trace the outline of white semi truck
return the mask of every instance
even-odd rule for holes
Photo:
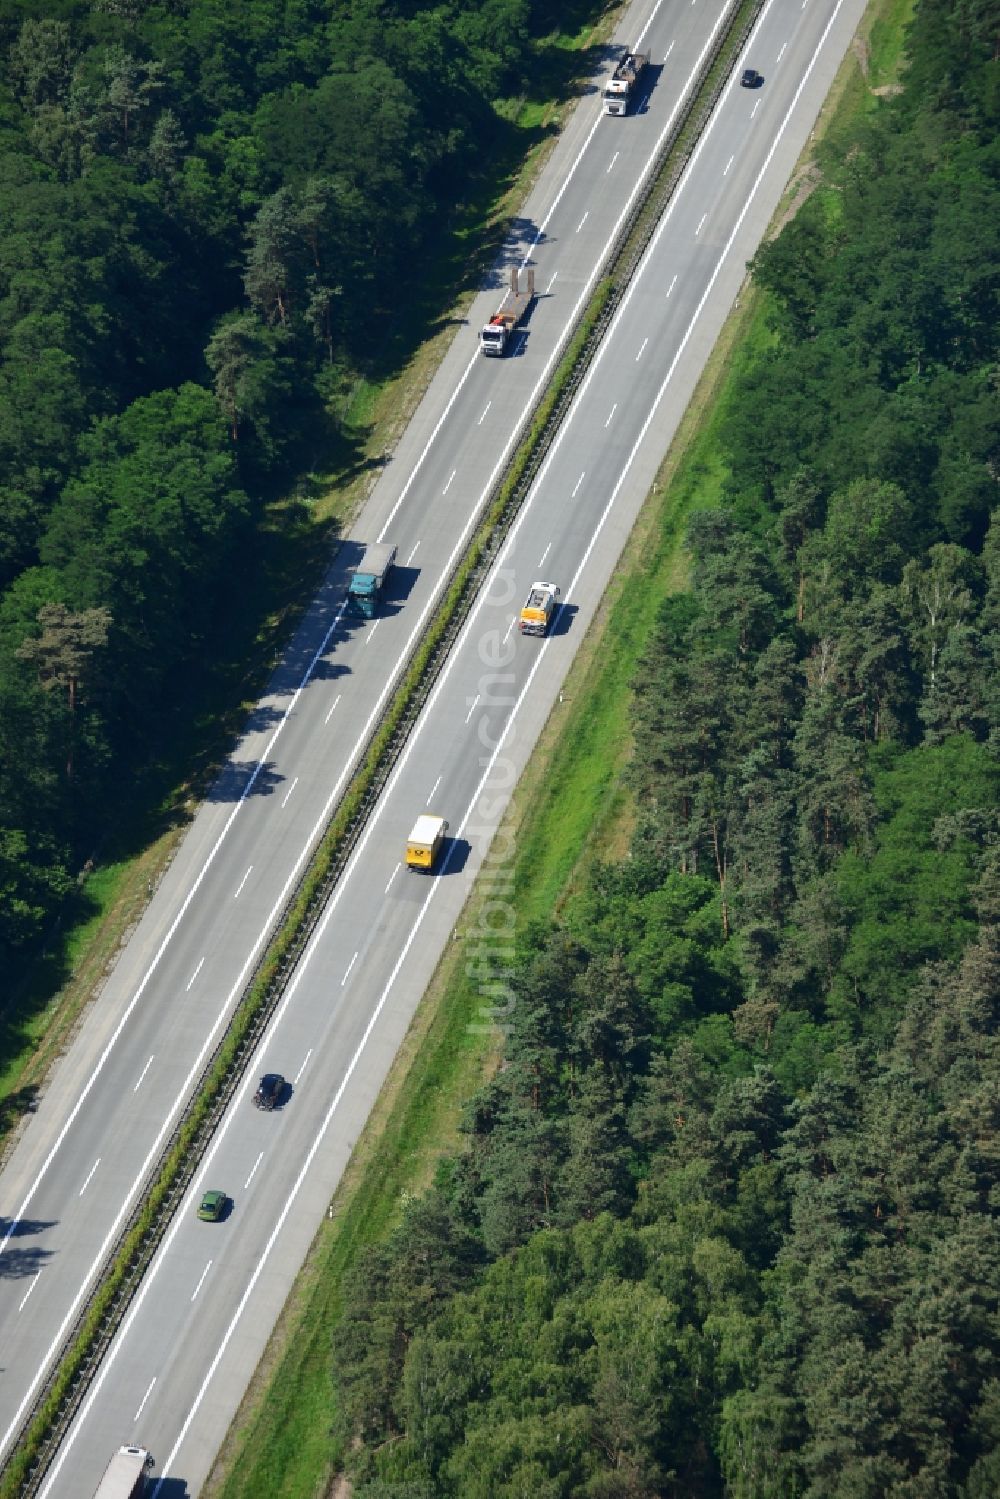
[[[111,1459],[93,1499],[138,1499],[145,1493],[148,1472],[153,1465],[153,1458],[147,1449],[133,1445],[122,1445]]]
[[[624,116],[634,102],[638,91],[638,85],[649,64],[649,55],[629,51],[617,66],[604,91],[604,112],[609,115]]]

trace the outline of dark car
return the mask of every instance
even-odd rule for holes
[[[221,1220],[225,1213],[228,1203],[228,1197],[226,1193],[215,1190],[209,1190],[204,1193],[197,1211],[197,1217],[204,1221],[216,1222]]]
[[[281,1074],[265,1074],[261,1079],[253,1098],[254,1105],[258,1108],[269,1111],[275,1108],[280,1101],[285,1089],[285,1080]]]
[[[763,75],[751,68],[747,68],[741,75],[740,83],[741,87],[752,89],[759,87],[763,82]]]

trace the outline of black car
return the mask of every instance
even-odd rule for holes
[[[753,89],[759,87],[763,82],[763,75],[750,67],[742,73],[740,81],[741,87]]]
[[[254,1105],[258,1108],[269,1111],[274,1109],[281,1099],[285,1088],[285,1080],[281,1074],[265,1074],[261,1079],[253,1098]]]

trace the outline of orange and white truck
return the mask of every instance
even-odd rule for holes
[[[525,603],[520,612],[519,629],[521,634],[544,636],[547,632],[560,597],[560,588],[551,582],[536,581],[532,585]]]

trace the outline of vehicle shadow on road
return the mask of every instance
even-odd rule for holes
[[[639,96],[635,108],[635,113],[639,114],[644,113],[648,110],[651,97],[657,86],[664,69],[663,64],[650,63],[639,80]]]
[[[448,839],[448,856],[446,860],[442,860],[439,869],[440,876],[452,876],[463,872],[467,864],[471,851],[471,847],[468,841],[462,838]]]
[[[155,1473],[149,1481],[151,1488],[159,1483],[156,1492],[159,1499],[192,1499],[192,1491],[185,1480],[181,1478],[167,1477],[157,1478]]]
[[[550,632],[553,637],[560,637],[569,633],[578,611],[577,606],[570,604],[563,604],[560,609]]]
[[[394,565],[389,575],[383,595],[383,602],[386,613],[396,612],[408,599],[422,571],[417,567]]]

